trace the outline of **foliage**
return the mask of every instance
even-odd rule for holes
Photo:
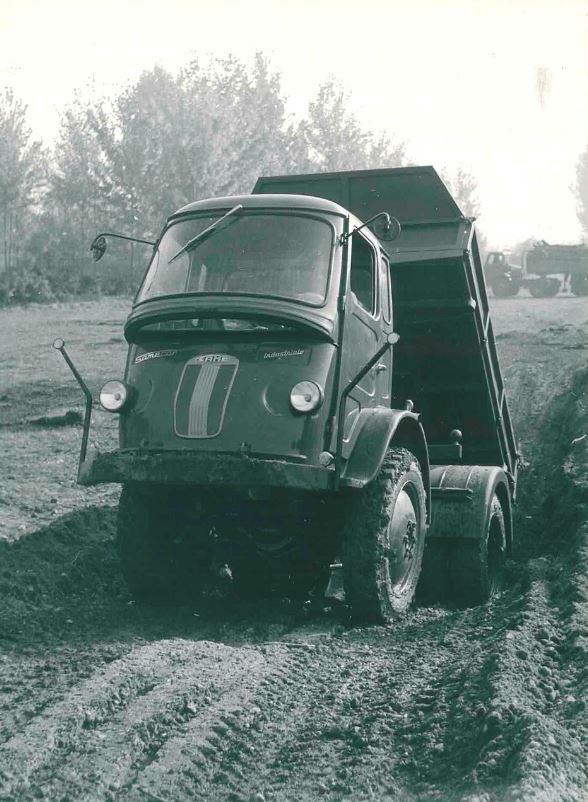
[[[464,215],[468,217],[477,217],[480,212],[480,207],[477,195],[477,183],[473,175],[461,167],[458,167],[454,172],[446,168],[441,171],[442,178],[449,189],[458,206]]]
[[[458,167],[455,171],[446,168],[441,171],[441,176],[448,188],[461,211],[467,217],[477,218],[480,214],[480,206],[477,194],[477,183],[473,175],[462,167]],[[483,228],[478,221],[476,224],[477,238],[482,260],[484,261],[488,247],[487,239],[483,231]]]
[[[110,240],[107,258],[95,265],[88,247],[95,234],[109,230],[150,240],[156,238],[168,213],[198,198],[250,192],[258,175],[265,175],[397,166],[406,163],[405,147],[366,129],[349,110],[349,99],[339,83],[331,79],[322,84],[301,121],[287,117],[279,76],[259,53],[249,67],[233,57],[203,63],[193,59],[176,76],[156,66],[109,100],[78,94],[72,104],[62,112],[58,138],[51,152],[43,152],[26,125],[26,108],[7,90],[0,98],[0,221],[5,256],[0,258],[0,303],[62,297],[78,293],[129,292],[136,287],[150,254],[149,247]],[[476,214],[475,181],[461,169],[449,181],[465,214]]]
[[[363,169],[399,166],[405,161],[404,144],[394,145],[383,135],[377,139],[374,134],[363,129],[355,116],[347,111],[348,97],[340,85],[332,79],[320,85],[316,99],[309,104],[307,119],[301,123],[299,131],[306,146],[308,166],[314,171],[334,171],[350,169]]]
[[[5,89],[0,95],[0,272],[10,273],[20,265],[21,250],[24,234],[35,204],[39,202],[43,179],[43,168],[41,144],[31,139],[31,132],[26,121],[26,107],[15,97],[10,89]]]

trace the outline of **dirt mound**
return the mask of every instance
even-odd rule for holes
[[[4,602],[0,607],[0,637],[6,640],[29,638],[33,640],[54,633],[61,623],[64,628],[85,614],[95,606],[97,597],[120,597],[123,590],[122,583],[118,578],[118,566],[112,543],[115,523],[115,510],[111,508],[89,508],[60,518],[57,522],[13,543],[0,542],[0,593]]]
[[[64,414],[50,415],[45,415],[37,418],[33,418],[28,422],[33,425],[49,428],[67,426],[71,426],[83,423],[83,416],[76,410],[67,410]]]
[[[567,384],[534,420],[535,437],[527,447],[519,484],[518,527],[518,552],[522,558],[545,553],[565,553],[581,521],[585,519],[588,500],[588,480],[586,469],[588,450],[588,370],[580,369],[575,372]]]

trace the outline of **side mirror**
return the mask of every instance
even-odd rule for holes
[[[104,255],[106,251],[107,247],[107,243],[106,238],[102,235],[100,235],[95,238],[91,244],[90,248],[94,262],[99,261]]]
[[[399,221],[394,217],[386,213],[382,213],[373,221],[372,229],[375,235],[382,241],[392,241],[396,239],[401,232],[401,226]]]

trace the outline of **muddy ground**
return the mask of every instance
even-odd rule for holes
[[[243,604],[227,599],[193,608],[162,611],[134,605],[121,579],[113,546],[117,488],[80,489],[74,483],[80,429],[70,412],[81,412],[80,394],[50,342],[61,335],[93,387],[121,372],[125,351],[120,327],[128,306],[119,300],[0,311],[0,799],[7,800],[289,800],[467,800],[471,802],[588,800],[586,761],[588,753],[588,645],[586,415],[586,300],[563,296],[542,301],[523,297],[493,301],[494,324],[514,422],[522,451],[515,559],[509,565],[509,588],[489,604],[475,609],[419,606],[389,628],[354,625],[344,606],[314,608],[286,600]],[[101,416],[92,439],[105,448],[114,436],[111,418]]]

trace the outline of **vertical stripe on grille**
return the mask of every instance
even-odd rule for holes
[[[209,405],[213,390],[219,371],[220,365],[216,364],[204,364],[201,369],[196,380],[189,407],[188,424],[188,436],[193,437],[204,437],[209,436],[208,428],[207,426]]]
[[[181,376],[174,403],[174,426],[176,434],[181,437],[196,438],[215,437],[220,433],[228,400],[239,362],[238,358],[226,355],[205,355],[194,358],[187,362]],[[207,361],[211,357],[219,357],[219,361]]]

